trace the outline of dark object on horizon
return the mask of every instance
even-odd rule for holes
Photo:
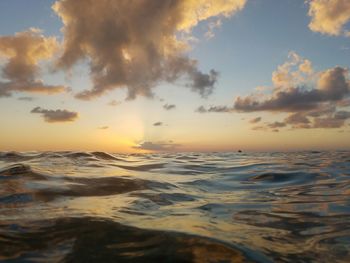
[[[243,150],[238,150],[239,153],[243,152],[241,151]]]

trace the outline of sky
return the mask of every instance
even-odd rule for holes
[[[281,151],[307,150],[350,150],[350,2],[346,0],[163,0],[118,1],[106,0],[2,0],[0,4],[0,150],[23,151],[79,150],[119,152],[204,151]]]

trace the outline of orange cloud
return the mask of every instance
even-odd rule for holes
[[[311,16],[311,21],[308,27],[313,31],[335,36],[343,35],[350,36],[350,32],[344,29],[344,27],[350,20],[350,0],[314,0],[309,2],[309,16]]]
[[[38,77],[40,74],[40,69],[38,64],[41,60],[50,59],[57,50],[58,46],[56,39],[51,37],[47,38],[41,35],[39,29],[31,29],[27,31],[18,33],[13,36],[0,36],[0,56],[5,58],[6,62],[1,70],[3,78],[8,81],[0,82],[0,96],[11,96],[13,92],[18,91],[22,92],[43,93],[50,94],[59,93],[65,91],[66,87],[59,85],[45,85]]]

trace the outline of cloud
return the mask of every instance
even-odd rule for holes
[[[199,106],[195,111],[195,112],[202,113],[207,113],[207,109],[203,106]]]
[[[145,141],[136,146],[132,147],[135,149],[143,150],[158,151],[170,151],[174,150],[180,146],[179,144],[176,144],[171,141],[167,142],[157,142]]]
[[[214,30],[221,27],[222,23],[221,19],[216,19],[218,20],[213,21],[208,24],[208,30],[205,34],[205,36],[208,40],[209,39],[213,38],[215,34],[214,35]]]
[[[335,113],[334,117],[337,119],[350,119],[350,112],[348,111],[339,111]]]
[[[263,119],[261,117],[257,117],[252,119],[249,121],[251,124],[254,124],[259,122]]]
[[[39,61],[50,59],[57,50],[58,44],[55,38],[51,37],[45,38],[38,29],[31,29],[27,31],[18,33],[13,36],[0,36],[0,57],[4,57],[6,62],[1,69],[1,74],[5,81],[0,81],[0,97],[7,97],[11,96],[13,92],[22,92],[39,93],[52,94],[64,92],[67,88],[60,85],[48,85],[38,78],[40,74]]]
[[[288,125],[284,122],[277,121],[269,123],[264,123],[264,124],[252,127],[252,130],[257,131],[266,131],[279,132],[279,128],[283,128],[287,126]]]
[[[311,23],[310,21],[309,27],[312,31],[330,35],[335,36],[343,35],[350,36],[350,32],[344,28],[346,24],[350,21],[350,1],[346,0],[313,0],[309,2],[309,11],[308,13],[311,18]]]
[[[29,101],[27,102],[32,101],[36,99],[33,97],[19,97],[18,100],[25,101]]]
[[[302,58],[295,53],[291,53],[288,61],[280,66],[272,75],[272,81],[274,85],[271,95],[258,94],[254,94],[244,97],[238,97],[234,103],[234,109],[239,112],[258,112],[262,111],[277,112],[285,112],[289,114],[283,122],[268,124],[263,128],[268,129],[272,129],[281,128],[277,125],[290,126],[294,129],[304,128],[337,128],[342,127],[349,118],[346,111],[337,111],[339,107],[347,107],[350,94],[350,90],[349,69],[338,66],[319,72],[314,72],[311,66],[311,62]]]
[[[262,99],[260,99],[253,95],[241,98],[242,97],[237,98],[234,104],[234,108],[238,111],[244,112],[265,111],[274,111],[295,112],[315,109],[319,108],[322,103],[331,102],[339,102],[346,98],[350,92],[349,69],[337,67],[324,71],[319,74],[315,89],[313,88],[309,89],[305,87],[294,87],[292,86],[287,88],[275,87],[273,94]]]
[[[108,105],[111,106],[117,106],[121,104],[121,102],[119,101],[113,100],[109,102]]]
[[[334,111],[325,111],[317,113],[315,112],[301,112],[293,113],[286,117],[283,122],[279,122],[269,123],[262,128],[266,130],[285,127],[290,124],[293,129],[299,129],[322,128],[339,128],[343,127],[348,119],[350,119],[350,111],[336,111],[334,107]]]
[[[176,108],[176,105],[172,104],[167,104],[163,105],[163,108],[166,110],[171,110]]]
[[[163,124],[163,122],[156,122],[152,125],[155,126],[162,126]]]
[[[350,94],[349,69],[338,66],[321,72],[314,72],[311,61],[302,58],[294,52],[290,52],[287,62],[279,66],[272,74],[273,91],[271,95],[266,95],[259,93],[244,97],[238,97],[234,104],[235,110],[244,112],[265,111],[277,111],[292,112],[310,110],[319,108],[323,103],[332,102],[341,102]]]
[[[89,0],[59,0],[53,5],[53,9],[63,21],[64,45],[63,53],[57,63],[57,69],[63,69],[68,70],[80,61],[85,60],[89,61],[93,87],[76,95],[77,98],[88,100],[99,96],[113,89],[126,88],[128,92],[128,99],[133,99],[139,96],[154,97],[153,88],[163,81],[172,83],[180,81],[185,81],[184,85],[204,97],[210,95],[217,81],[218,71],[212,70],[208,73],[204,73],[199,70],[197,61],[186,56],[189,46],[187,39],[190,38],[191,31],[199,22],[214,18],[230,17],[244,7],[246,0],[169,0],[159,1],[149,0],[137,1],[121,0],[117,1],[101,0],[97,1]]]
[[[281,128],[285,127],[286,125],[286,123],[282,122],[281,122],[276,121],[272,123],[268,123],[267,126],[268,127],[272,129]]]
[[[257,131],[266,131],[267,129],[268,128],[263,125],[260,125],[252,127],[252,130]]]
[[[100,126],[102,127],[98,127],[98,129],[103,130],[109,129],[109,126]]]
[[[194,111],[201,113],[207,113],[211,112],[222,113],[229,113],[234,111],[234,109],[233,107],[223,106],[211,106],[207,108],[203,107],[205,106],[200,106]]]
[[[195,111],[202,113],[215,112],[261,112],[263,111],[289,114],[283,122],[275,122],[253,127],[254,130],[268,130],[280,128],[288,126],[295,129],[300,128],[333,128],[343,126],[349,118],[347,112],[341,109],[350,106],[350,75],[349,69],[338,66],[318,72],[315,72],[312,66],[312,62],[303,58],[294,52],[290,52],[287,61],[278,67],[272,74],[272,82],[273,86],[270,89],[258,90],[250,95],[236,98],[232,106],[212,106],[208,108],[201,106]],[[249,122],[254,123],[255,118]]]
[[[203,97],[207,97],[212,94],[213,90],[214,87],[217,81],[218,73],[218,72],[214,70],[210,70],[209,74],[205,74],[201,72],[194,68],[187,72],[192,82],[191,83],[186,85],[186,86],[190,87],[193,91],[197,92]]]
[[[314,124],[314,128],[339,128],[344,126],[345,121],[344,119],[340,119],[329,117],[325,117],[327,118],[315,118]]]
[[[313,69],[311,61],[302,58],[295,52],[291,51],[288,55],[288,60],[277,68],[277,70],[272,73],[272,82],[275,87],[286,88],[293,86],[297,86],[304,81],[313,73]]]
[[[45,121],[50,123],[61,122],[70,122],[74,121],[78,118],[78,114],[79,113],[66,110],[59,110],[61,109],[55,110],[51,110],[43,109],[39,107],[36,107],[30,112],[33,113],[41,114]]]
[[[345,107],[350,106],[350,99],[344,99],[344,100],[337,102],[337,106],[341,107]]]
[[[288,116],[285,120],[285,121],[287,124],[298,125],[308,125],[310,122],[309,118],[307,118],[307,115],[299,112],[297,113],[293,113]]]
[[[302,112],[302,113],[312,117],[318,117],[328,115],[326,116],[333,114],[337,109],[336,105],[333,103],[326,103],[319,105],[319,107],[313,110]]]
[[[335,111],[331,112],[330,112],[325,115],[320,115],[315,117],[313,123],[313,128],[339,128],[343,127],[348,119],[350,119],[350,112],[348,111],[340,110],[342,111]]]

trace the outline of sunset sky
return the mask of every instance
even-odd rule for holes
[[[274,151],[340,149],[350,149],[350,1],[346,0],[163,0],[97,0],[1,0],[0,5],[0,121],[1,128],[0,150],[97,150],[113,152],[175,151]]]

